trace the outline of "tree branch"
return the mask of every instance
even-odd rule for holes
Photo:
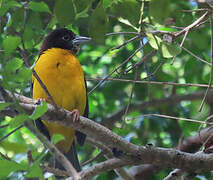
[[[169,97],[158,99],[153,99],[149,101],[141,102],[143,103],[134,104],[130,105],[129,110],[129,112],[136,110],[142,111],[147,109],[150,107],[159,107],[163,105],[176,104],[180,103],[182,101],[187,101],[198,100],[202,99],[205,93],[204,91],[199,91],[201,92],[190,93],[192,94],[180,95],[173,95]],[[123,108],[111,115],[110,117],[102,119],[102,123],[103,125],[109,127],[107,128],[111,128],[116,121],[121,119],[125,111],[126,107],[123,107]],[[213,91],[210,90],[207,97],[207,101],[209,101],[213,98],[211,98],[213,95]]]
[[[45,146],[54,154],[56,158],[63,166],[67,171],[69,175],[69,176],[73,177],[74,180],[78,180],[80,178],[79,175],[72,165],[62,153],[51,143],[49,141],[44,135],[42,135],[36,127],[32,125],[32,122],[26,120],[25,125],[27,127],[44,145]]]
[[[121,167],[128,165],[132,164],[130,163],[132,162],[125,161],[117,158],[113,158],[108,160],[107,160],[103,162],[96,164],[89,168],[85,170],[80,173],[80,177],[83,179],[86,178],[90,178],[98,174],[105,173],[103,172],[109,171],[116,168]]]
[[[189,31],[197,26],[197,25],[205,20],[206,20],[207,17],[213,13],[210,11],[206,11],[203,15],[194,22],[188,26],[186,27],[182,30],[174,34],[174,35],[176,38],[183,34],[184,34],[188,31]]]
[[[157,165],[162,167],[183,169],[186,171],[194,172],[193,171],[199,172],[204,171],[209,171],[213,169],[211,165],[213,162],[213,155],[201,153],[197,154],[186,153],[171,149],[154,147],[152,146],[138,146],[126,141],[121,137],[117,135],[108,129],[98,124],[91,120],[84,117],[80,117],[79,122],[73,121],[71,113],[67,110],[61,109],[61,111],[57,111],[52,105],[48,104],[48,112],[42,117],[51,122],[56,122],[62,125],[76,129],[77,129],[86,134],[93,139],[101,143],[105,146],[111,149],[115,148],[123,152],[119,160],[118,159],[114,159],[118,165],[119,168],[128,164],[134,165],[143,164],[150,164]],[[37,105],[22,103],[21,101],[20,105],[26,110],[32,112]],[[118,168],[111,165],[111,169]],[[122,161],[122,165],[120,164]],[[193,164],[193,166],[190,165]]]

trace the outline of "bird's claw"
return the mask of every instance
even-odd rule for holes
[[[37,98],[35,103],[36,105],[40,105],[43,101],[47,101],[46,100],[45,98]]]
[[[71,115],[73,116],[73,121],[76,122],[78,121],[80,117],[80,113],[79,113],[78,109],[75,109],[71,111]]]

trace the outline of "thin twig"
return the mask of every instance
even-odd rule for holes
[[[22,125],[19,126],[6,135],[1,138],[0,139],[0,143],[2,141],[12,134],[24,126]]]
[[[199,8],[201,9],[188,10],[181,10],[184,12],[197,12],[204,11],[208,11],[208,9],[206,8]]]
[[[155,69],[153,72],[146,77],[145,77],[140,80],[144,80],[148,79],[149,81],[149,78],[153,76],[158,72],[160,68],[166,61],[162,61]]]
[[[213,134],[209,135],[208,138],[207,137],[204,141],[201,135],[201,131],[204,124],[208,124],[206,123],[209,122],[211,119],[212,121],[213,115],[213,114],[209,116],[202,122],[204,123],[200,124],[198,131],[200,141],[201,141],[204,147],[205,147],[205,146],[208,142],[211,138],[212,140]]]
[[[144,67],[145,71],[148,76],[147,75],[148,82],[150,82],[152,77],[152,73],[149,73],[149,69],[146,62],[145,64],[144,62]],[[147,84],[147,94],[149,101],[152,100],[151,92],[151,88],[150,84]]]
[[[186,27],[182,30],[174,34],[174,35],[176,38],[183,34],[187,31],[189,31],[195,27],[198,25],[196,24],[198,24],[205,20],[205,18],[206,18],[212,13],[210,11],[206,11],[203,15],[191,24],[190,25]]]
[[[144,34],[142,33],[139,34],[132,38],[126,41],[122,44],[111,49],[112,51],[118,49],[119,49],[129,43],[139,38]]]
[[[208,84],[209,86],[206,90],[205,95],[200,106],[199,111],[200,112],[202,111],[203,107],[209,91],[211,87],[212,81],[213,66],[213,27],[212,16],[210,16],[210,21],[211,35],[211,66],[212,64],[211,68],[209,80],[209,84]]]
[[[118,35],[128,34],[139,35],[139,33],[135,32],[111,32],[113,33],[109,33],[105,34],[105,36]]]
[[[139,84],[147,84],[162,85],[180,86],[189,87],[200,87],[207,88],[210,86],[206,84],[202,84],[188,83],[180,83],[170,82],[166,82],[150,81],[142,81],[138,80],[136,81],[128,79],[123,79],[113,78],[109,78],[109,77],[105,79],[104,78],[86,78],[87,81],[102,81],[104,79],[104,81],[117,81],[121,82],[134,83],[132,82]]]
[[[69,174],[69,176],[72,176],[75,180],[79,180],[80,178],[79,174],[77,172],[73,166],[69,161],[64,155],[63,153],[62,153],[50,142],[49,141],[44,135],[40,133],[38,129],[31,123],[33,122],[27,121],[26,120],[25,125],[39,140],[54,154],[56,158],[67,171]]]
[[[115,72],[125,64],[131,60],[135,55],[136,53],[140,51],[141,48],[138,48],[135,52],[124,61],[112,71],[104,78],[94,87],[92,89],[88,94],[89,95],[90,94],[99,86],[108,78]]]
[[[170,64],[171,65],[173,65],[175,61],[176,57],[177,56],[173,56],[172,60]]]
[[[47,88],[38,75],[34,69],[32,69],[33,76],[34,76],[39,83],[42,88],[45,92],[48,98],[53,105],[56,109],[59,109],[53,98],[49,92]]]
[[[133,65],[131,65],[131,67],[124,72],[125,74],[132,70],[133,69],[137,66],[139,66],[143,63],[148,59],[156,54],[156,52],[158,51],[154,50],[152,51],[146,55],[138,62]]]
[[[142,31],[143,18],[144,8],[144,1],[142,1],[141,4],[140,12],[140,16],[138,24],[139,25],[138,32],[141,33]]]
[[[149,34],[154,34],[152,35],[159,34],[167,34],[171,36],[174,36],[174,32],[165,31],[159,30],[150,30],[152,31],[147,31],[144,33]]]
[[[30,65],[28,61],[27,54],[24,52],[25,51],[20,48],[18,46],[17,49],[22,57],[24,62],[27,67],[30,67]],[[22,44],[23,44],[23,43],[22,42]]]
[[[145,114],[142,116],[153,116],[165,118],[178,120],[191,122],[203,124],[203,121],[195,120],[193,119],[183,118],[171,116],[159,114]],[[213,125],[213,121],[211,124],[211,122],[207,122],[204,124]]]
[[[0,151],[0,157],[2,157],[2,158],[7,160],[10,161],[11,161],[11,159],[2,153]]]
[[[89,158],[90,160],[93,153],[96,148],[97,147],[92,146],[87,152],[86,157],[85,156],[84,160],[82,160],[81,164],[85,163],[87,160],[88,162]],[[87,137],[86,141],[88,139]],[[81,165],[81,166],[82,166],[83,165]]]
[[[130,95],[128,103],[126,107],[125,112],[123,118],[124,116],[121,128],[123,128],[125,124],[126,118],[129,108],[130,105],[133,97],[134,88],[135,86],[135,82],[137,78],[138,74],[138,68],[135,69],[134,81],[133,81]]]
[[[190,31],[186,31],[184,35],[183,39],[180,45],[180,47],[182,47],[184,43],[189,32]]]
[[[110,48],[107,49],[99,56],[95,59],[94,60],[94,64],[95,64],[99,63],[99,59],[100,61],[110,50]]]
[[[3,128],[8,127],[10,125],[8,124],[4,124],[6,125],[2,125],[1,124],[0,129]]]
[[[21,42],[21,43],[23,50],[19,48],[18,49],[19,52],[22,56],[26,66],[29,67],[30,67],[30,65],[29,61],[27,57],[27,51],[25,47],[23,35],[24,35],[24,33],[26,25],[27,13],[27,9],[24,7],[24,20],[22,28],[20,32]],[[28,4],[29,3],[27,3],[22,6],[26,6]]]
[[[195,28],[192,29],[195,30],[199,29],[200,26],[204,24],[209,22],[208,19],[205,20],[196,25]]]
[[[84,162],[80,165],[83,166],[84,166],[94,161],[103,155],[105,153],[102,151],[100,151],[97,155],[87,161]]]
[[[204,60],[197,56],[193,53],[184,47],[182,46],[181,48],[185,51],[192,56],[196,58],[196,60],[200,61],[210,66],[212,66],[212,64]]]

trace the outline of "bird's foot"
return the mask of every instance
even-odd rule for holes
[[[70,114],[73,116],[73,121],[76,122],[78,121],[80,117],[80,113],[79,113],[78,109],[73,109],[75,110],[72,110]]]
[[[39,105],[43,102],[47,100],[44,98],[37,98],[35,104],[37,105]]]

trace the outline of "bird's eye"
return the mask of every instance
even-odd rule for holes
[[[70,40],[70,36],[68,35],[66,35],[62,37],[63,40],[68,41]]]

